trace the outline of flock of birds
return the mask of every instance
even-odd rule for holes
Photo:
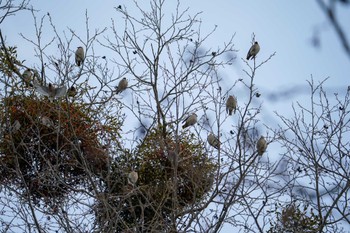
[[[47,86],[45,85],[41,85],[34,80],[34,74],[29,68],[23,72],[22,77],[24,81],[27,86],[34,86],[35,90],[39,93],[52,99],[62,97],[66,95],[71,96],[75,96],[76,91],[73,85],[68,90],[66,86],[58,87],[54,87],[50,82]],[[230,116],[236,112],[237,106],[237,100],[234,96],[230,95],[226,102],[226,111]],[[84,61],[85,55],[83,47],[78,47],[75,53],[75,62],[78,67],[80,67]],[[191,113],[183,122],[182,129],[195,125],[197,122],[197,113]],[[267,143],[264,137],[261,136],[256,145],[258,155],[262,155],[266,151],[267,147]],[[260,50],[259,42],[255,42],[251,47],[248,52],[246,59],[254,59]],[[210,133],[207,138],[209,145],[219,150],[221,143],[216,135]],[[128,80],[124,77],[118,84],[115,91],[118,94],[125,90],[128,86]],[[128,182],[133,185],[137,183],[138,177],[137,172],[131,171],[128,175]],[[34,81],[32,85],[33,79]]]
[[[234,96],[230,95],[227,100],[226,103],[226,111],[230,116],[236,112],[237,106],[237,100]],[[263,155],[267,148],[267,143],[264,137],[262,136],[261,136],[256,145],[258,155]],[[197,123],[197,113],[193,113],[187,117],[183,122],[183,124],[182,128],[184,129]],[[256,56],[260,50],[260,47],[257,41],[251,47],[248,52],[246,59],[248,60],[251,59],[255,59]],[[208,144],[217,149],[219,149],[221,144],[217,136],[216,136],[212,133],[210,133],[207,137]]]
[[[66,95],[70,96],[71,97],[75,96],[77,92],[74,86],[71,86],[68,90],[66,86],[56,87],[54,87],[54,85],[50,83],[47,85],[42,85],[37,82],[34,78],[34,74],[31,69],[28,68],[23,72],[22,77],[27,87],[30,86],[34,86],[35,90],[39,93],[50,98],[50,99],[62,97]],[[76,51],[75,54],[75,62],[78,67],[80,67],[85,59],[85,55],[83,47],[79,46]],[[128,82],[126,78],[124,77],[118,84],[115,91],[117,94],[120,93],[125,90],[128,86]]]

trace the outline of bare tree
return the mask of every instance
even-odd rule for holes
[[[237,229],[247,228],[254,232],[262,232],[269,225],[264,213],[275,202],[284,186],[267,187],[278,176],[274,173],[278,164],[259,158],[256,149],[256,144],[261,134],[268,135],[258,127],[260,107],[259,102],[259,94],[254,84],[254,79],[260,67],[268,61],[270,57],[257,64],[252,60],[253,66],[246,62],[249,71],[246,79],[227,77],[232,80],[226,87],[219,69],[231,65],[235,58],[232,40],[224,44],[223,48],[212,49],[206,44],[206,40],[214,31],[202,36],[201,22],[198,15],[189,18],[178,3],[174,13],[168,17],[165,13],[167,1],[151,1],[151,12],[146,11],[135,2],[136,8],[142,17],[136,18],[129,14],[127,9],[120,7],[115,8],[125,19],[124,27],[113,25],[114,39],[108,37],[106,46],[116,53],[115,63],[117,67],[125,69],[125,76],[130,78],[132,103],[124,102],[124,107],[129,110],[129,119],[136,118],[138,126],[129,132],[132,136],[130,145],[141,138],[141,148],[146,147],[150,154],[146,157],[137,149],[131,150],[133,156],[131,167],[139,171],[140,180],[138,189],[156,189],[161,181],[168,185],[162,186],[165,197],[173,200],[172,207],[161,222],[166,223],[168,231],[181,232],[216,232],[220,231],[223,225],[228,223]],[[202,142],[203,144],[210,133],[217,135],[221,143],[217,150],[208,147],[204,154],[215,166],[211,190],[202,198],[183,207],[179,201],[184,175],[196,179],[190,172],[204,172],[194,167],[198,171],[187,171],[183,174],[183,170],[187,169],[186,160],[196,157],[197,153],[190,155],[184,151],[185,145],[182,138],[191,139],[192,143]],[[239,98],[237,114],[233,119],[225,115],[226,98],[238,88],[246,89],[246,95]],[[181,130],[181,122],[192,113],[198,114],[198,124],[189,128],[192,137],[188,138],[186,130]],[[134,222],[139,230],[155,231],[166,228],[159,228],[161,218],[154,217],[148,226],[137,226],[137,222],[145,223],[145,216]],[[163,209],[165,203],[150,203],[148,199],[139,202],[143,211],[148,205],[155,209]],[[156,183],[149,182],[151,175],[144,170],[152,166],[153,172],[164,171],[157,175]],[[155,137],[158,144],[154,144],[156,151],[148,141]],[[274,139],[273,134],[267,139],[270,144]],[[170,168],[171,178],[164,172]],[[169,156],[172,163],[169,167]],[[260,197],[255,194],[264,193]]]
[[[16,14],[18,12],[22,10],[29,9],[29,6],[30,0],[24,0],[18,1],[10,0],[6,0],[4,1],[0,1],[0,24],[4,22],[5,19]]]
[[[38,20],[33,12],[37,34],[35,39],[22,37],[32,44],[39,58],[37,67],[27,67],[16,59],[16,51],[9,50],[2,39],[4,51],[3,56],[8,65],[3,81],[4,86],[2,124],[6,129],[3,136],[2,175],[8,179],[1,180],[7,192],[15,195],[14,199],[4,199],[3,205],[6,210],[18,208],[24,210],[19,214],[11,215],[16,224],[3,218],[3,224],[28,232],[33,228],[40,232],[50,229],[69,231],[80,229],[111,231],[219,231],[226,222],[238,228],[248,225],[253,219],[252,229],[264,230],[265,224],[257,220],[263,217],[258,210],[264,209],[268,203],[256,208],[255,203],[275,197],[278,192],[274,191],[259,199],[253,192],[263,189],[273,165],[258,163],[258,155],[255,148],[259,108],[253,104],[256,90],[253,83],[256,72],[269,58],[257,65],[249,66],[248,81],[237,79],[223,89],[220,68],[230,65],[235,58],[232,39],[221,48],[209,49],[206,40],[215,30],[202,36],[199,15],[187,16],[187,9],[181,11],[179,2],[173,15],[168,18],[164,17],[165,1],[151,1],[151,11],[145,11],[134,2],[142,17],[134,18],[120,6],[115,10],[125,18],[125,27],[121,34],[113,27],[114,39],[108,38],[105,45],[119,56],[112,61],[118,71],[117,76],[107,71],[107,64],[103,65],[104,59],[94,54],[94,42],[105,30],[91,34],[87,23],[87,39],[83,40],[70,30],[71,37],[62,37],[57,31],[49,14]],[[71,99],[67,97],[51,101],[33,90],[23,87],[24,78],[22,71],[28,68],[33,74],[32,87],[52,85],[74,87],[78,93]],[[247,90],[246,99],[242,98],[237,111],[237,124],[229,123],[231,130],[224,130],[225,124],[229,119],[225,114],[225,100],[239,83]],[[128,120],[135,118],[139,126],[120,136],[126,139],[122,145],[118,141],[120,119],[111,117],[114,112],[118,114],[121,105],[127,110]],[[71,59],[75,49],[69,49],[76,38],[87,54],[82,67],[75,67]],[[199,117],[199,124],[181,131],[181,122],[194,111]],[[42,26],[46,19],[52,27],[53,38],[46,44],[42,44]],[[205,147],[206,136],[211,133],[218,135],[218,151]],[[124,75],[130,80],[128,89],[116,95],[115,88]],[[127,181],[127,173],[136,171],[140,179],[132,187]],[[59,55],[48,55],[46,49],[57,45]],[[95,216],[95,225],[87,222],[92,209]],[[131,102],[119,98],[126,93],[131,93]],[[146,135],[140,135],[140,126],[145,130]],[[248,208],[241,212],[242,205]],[[79,215],[74,214],[79,209]]]
[[[311,96],[309,104],[303,104],[297,103],[297,106],[293,107],[294,115],[292,118],[279,116],[283,123],[278,133],[279,137],[279,141],[286,150],[282,155],[288,162],[288,172],[293,178],[293,183],[289,186],[292,200],[302,202],[306,204],[311,208],[318,219],[317,225],[318,232],[341,232],[345,226],[349,225],[349,211],[347,207],[349,201],[348,197],[349,189],[349,139],[349,89],[343,97],[334,92],[334,99],[323,88],[325,81],[317,83],[312,80],[309,83]]]
[[[93,225],[88,219],[93,217],[92,210],[95,198],[100,192],[101,179],[107,175],[111,161],[111,156],[118,147],[118,133],[123,121],[119,102],[109,101],[114,94],[111,87],[116,78],[108,70],[105,60],[94,54],[93,44],[103,31],[89,32],[89,23],[86,18],[86,36],[83,40],[71,29],[62,36],[56,29],[50,15],[37,18],[32,10],[37,38],[28,38],[22,34],[23,39],[32,44],[37,60],[35,66],[30,67],[17,57],[16,49],[8,45],[1,34],[1,58],[3,62],[1,69],[1,152],[0,165],[2,194],[1,203],[3,214],[0,221],[10,232],[47,232],[51,231],[72,232],[85,232],[93,229]],[[82,66],[76,67],[74,60],[74,54],[77,46],[83,46],[86,55]],[[45,23],[51,25],[51,40],[45,44],[42,31]],[[59,90],[60,94],[47,96],[41,95],[52,90]],[[47,53],[55,47],[56,54]],[[24,71],[29,71],[30,75],[24,75]]]
[[[120,5],[115,8],[116,19],[109,28],[91,31],[86,13],[86,36],[80,36],[72,29],[62,33],[56,30],[54,20],[49,14],[39,18],[33,10],[37,38],[22,37],[33,46],[37,60],[35,67],[29,67],[17,57],[16,49],[8,45],[2,36],[1,58],[5,65],[1,66],[1,133],[0,148],[1,180],[1,209],[5,213],[0,219],[2,224],[13,231],[34,232],[60,231],[71,232],[219,232],[225,227],[244,232],[265,232],[273,228],[278,210],[305,221],[317,220],[316,229],[320,232],[340,229],[339,221],[347,221],[347,165],[348,145],[346,141],[348,117],[348,97],[331,107],[322,88],[312,83],[311,108],[301,106],[301,114],[296,109],[294,119],[279,116],[284,124],[277,130],[265,125],[261,120],[262,98],[255,82],[262,66],[267,66],[275,54],[264,58],[258,54],[250,61],[243,59],[245,77],[226,77],[223,72],[237,59],[233,36],[228,42],[214,48],[207,41],[215,32],[215,27],[205,34],[199,14],[189,15],[189,9],[165,0],[151,0],[148,11],[135,0],[132,10]],[[235,96],[237,110],[232,115],[226,114],[226,102],[229,96]],[[309,213],[290,203],[295,200],[313,209],[316,217],[308,218],[303,215]],[[74,56],[78,46],[83,48],[85,56],[81,65],[76,67]],[[42,29],[45,23],[51,26],[50,40],[44,44]],[[277,140],[288,150],[283,153],[269,149]],[[60,95],[43,96],[43,90],[55,90],[59,87]],[[252,46],[259,39],[253,33]],[[113,53],[112,57],[105,56],[102,51]],[[306,118],[308,113],[312,119],[310,126]],[[25,71],[31,71],[29,83]],[[319,103],[314,99],[319,89]],[[257,144],[262,135],[265,139],[260,140],[258,153]],[[306,177],[312,183],[305,185]],[[62,97],[61,90],[68,90]],[[320,116],[316,107],[322,109]],[[284,210],[276,209],[277,204]]]

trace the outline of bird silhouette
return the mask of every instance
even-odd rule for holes
[[[84,51],[83,47],[79,46],[76,51],[75,54],[75,61],[77,66],[79,67],[82,63],[83,62],[85,57],[84,52]]]
[[[27,68],[23,73],[22,75],[24,80],[24,82],[26,86],[27,87],[31,86],[31,87],[33,86],[32,82],[34,75],[31,71],[31,69]]]
[[[76,88],[73,86],[71,86],[68,90],[67,95],[70,97],[74,97],[77,93]]]
[[[208,143],[215,148],[218,149],[220,148],[221,142],[219,140],[214,134],[210,133],[207,138]]]
[[[41,84],[34,83],[35,89],[36,91],[45,96],[47,96],[51,98],[61,97],[65,95],[67,91],[67,88],[64,86],[55,88],[50,82],[48,86],[39,85]]]
[[[128,182],[133,185],[135,185],[138,179],[138,173],[134,171],[131,171],[128,175]]]
[[[226,105],[226,112],[230,115],[232,115],[233,110],[235,114],[237,106],[237,101],[235,97],[231,95],[230,95],[227,100]]]
[[[255,59],[256,56],[260,50],[260,47],[257,41],[251,46],[251,47],[248,52],[246,59],[249,60],[251,57],[251,59]]]
[[[183,130],[185,128],[193,125],[196,124],[197,120],[197,114],[195,113],[193,113],[190,115],[183,121],[184,125],[182,126]]]
[[[120,81],[116,89],[116,93],[118,94],[125,90],[127,88],[128,84],[128,82],[126,78],[125,77],[121,80]]]
[[[258,156],[259,155],[263,155],[264,151],[265,152],[267,148],[267,143],[264,137],[262,136],[261,136],[257,143],[256,147],[257,147]]]

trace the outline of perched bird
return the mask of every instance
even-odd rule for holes
[[[66,94],[67,90],[66,86],[55,88],[50,82],[48,86],[43,86],[39,84],[35,83],[34,82],[35,89],[36,91],[45,96],[47,96],[51,98],[60,97],[64,96]]]
[[[77,93],[76,88],[73,86],[71,86],[68,90],[67,95],[70,97],[74,97]]]
[[[256,148],[257,146],[258,155],[261,155],[266,151],[267,147],[267,143],[264,137],[262,136],[261,136],[257,143]]]
[[[32,79],[33,86],[36,86],[38,84],[43,85],[44,81],[40,74],[39,74],[38,70],[34,69],[30,70],[33,72],[33,81]]]
[[[178,157],[179,157],[177,153],[176,152],[172,150],[168,150],[166,155],[169,160],[173,166],[177,167],[178,163]]]
[[[226,105],[226,112],[230,115],[232,115],[233,110],[234,110],[234,114],[235,114],[237,106],[237,101],[235,97],[231,95],[230,95],[227,100]]]
[[[197,121],[197,114],[195,113],[193,113],[189,116],[183,121],[184,125],[182,127],[183,129],[190,126],[194,125]]]
[[[41,116],[41,120],[40,118],[42,124],[47,127],[49,128],[54,127],[54,123],[53,123],[52,119],[48,118],[50,117],[44,116],[42,118]]]
[[[83,47],[79,46],[76,51],[75,56],[75,61],[77,66],[80,66],[82,62],[83,62],[85,57],[84,56],[84,51]]]
[[[31,84],[34,75],[31,71],[31,69],[27,68],[23,73],[22,75],[25,83],[26,87],[31,86],[31,87],[33,86],[32,83]]]
[[[257,41],[251,46],[251,47],[248,52],[246,60],[247,59],[248,61],[251,57],[251,59],[255,59],[256,56],[260,50],[260,47]]]
[[[138,179],[138,173],[134,171],[133,171],[129,173],[128,176],[128,182],[133,185],[136,184],[136,183]]]
[[[21,127],[21,125],[19,121],[17,120],[15,120],[11,127],[11,131],[12,133],[16,133]]]
[[[219,149],[219,148],[221,144],[219,140],[214,134],[210,133],[207,138],[208,143],[212,146],[217,149]]]
[[[120,93],[126,89],[128,85],[128,82],[126,78],[125,77],[121,80],[120,81],[116,89],[116,92],[117,94]]]

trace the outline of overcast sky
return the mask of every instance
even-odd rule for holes
[[[232,35],[236,34],[234,40],[235,46],[238,51],[236,63],[231,69],[225,69],[223,74],[232,79],[245,78],[242,70],[244,66],[240,58],[245,57],[250,45],[253,32],[261,47],[257,62],[261,61],[269,57],[272,53],[276,52],[276,56],[267,64],[260,69],[255,80],[257,86],[273,110],[280,108],[279,104],[291,103],[291,99],[281,99],[276,103],[267,98],[270,94],[277,94],[283,90],[297,86],[306,86],[306,80],[313,76],[315,80],[321,80],[330,76],[330,80],[327,85],[331,91],[335,90],[339,92],[345,91],[349,84],[350,60],[344,53],[338,38],[323,13],[314,1],[290,1],[284,0],[254,1],[250,0],[242,1],[227,0],[213,1],[193,0],[189,1],[181,1],[181,8],[190,7],[190,13],[203,12],[201,15],[203,30],[208,32],[217,24],[217,31],[207,41],[208,47],[216,48],[229,40]],[[80,36],[85,37],[85,10],[88,12],[91,29],[109,27],[112,19],[118,18],[114,8],[120,4],[132,10],[132,1],[114,1],[106,0],[102,2],[89,0],[63,1],[50,1],[32,0],[31,2],[34,8],[40,10],[35,14],[39,18],[49,12],[59,32],[71,28]],[[20,59],[25,59],[29,66],[38,62],[33,58],[33,48],[29,45],[19,36],[20,32],[33,39],[35,34],[32,15],[28,12],[21,12],[14,17],[8,18],[1,27],[9,45],[17,45]],[[350,22],[350,7],[343,7],[338,9],[337,14],[341,22]],[[321,41],[319,49],[311,45],[312,38],[315,32],[319,32]],[[51,38],[52,34],[43,34],[47,41]],[[167,10],[170,12],[175,5],[168,4]],[[344,27],[350,35],[350,27]]]

